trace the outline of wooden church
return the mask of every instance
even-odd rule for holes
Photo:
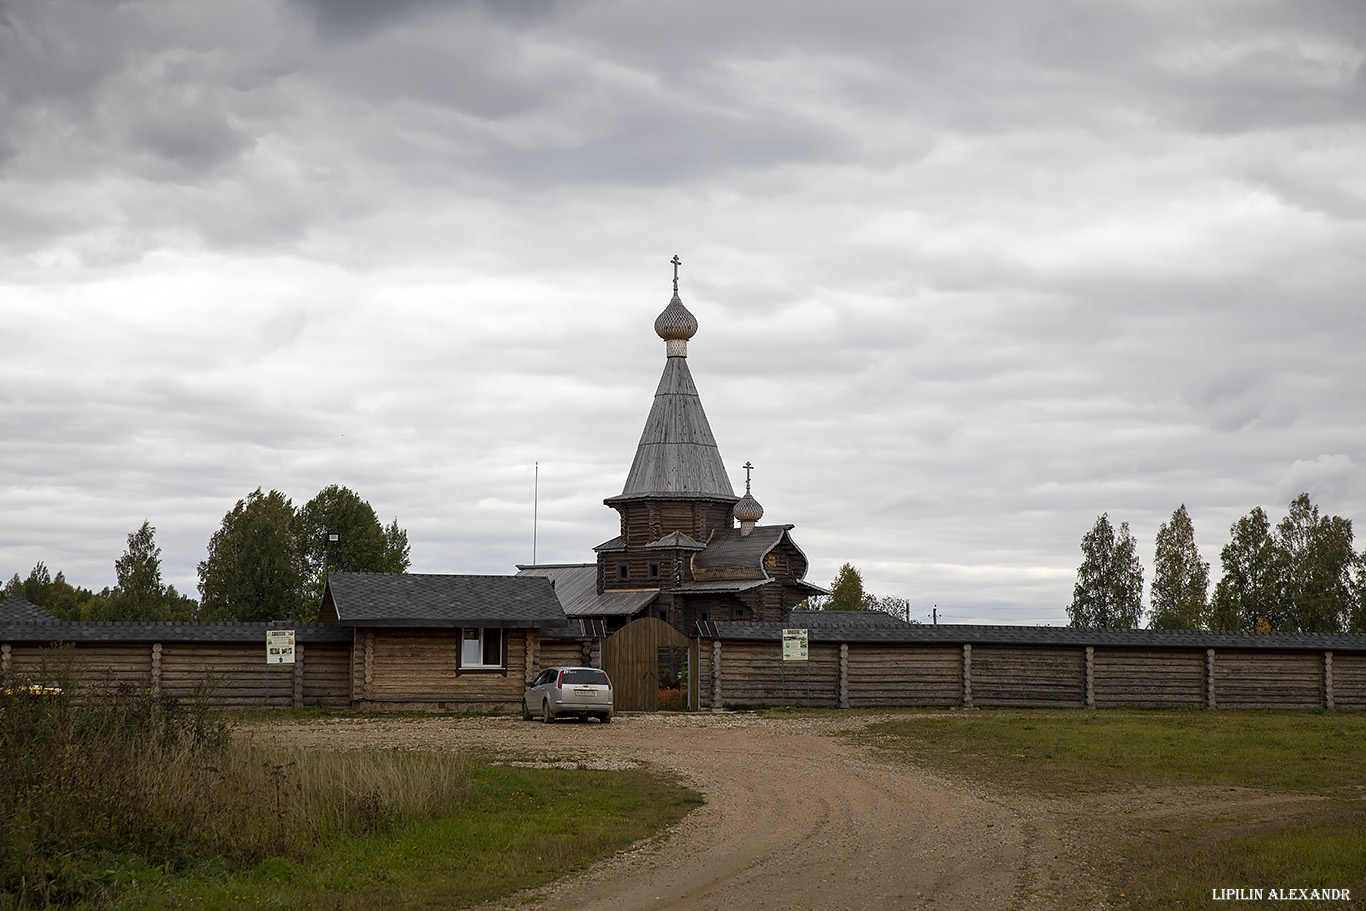
[[[621,534],[595,547],[595,563],[518,566],[518,575],[550,577],[569,619],[600,620],[608,633],[639,617],[654,616],[691,638],[699,621],[786,622],[792,609],[803,600],[824,590],[804,580],[809,561],[791,537],[792,524],[759,524],[765,512],[751,492],[748,462],[745,495],[735,494],[687,362],[687,345],[698,330],[698,321],[680,300],[676,256],[672,299],[655,320],[654,329],[665,343],[666,362],[622,492],[603,501],[619,513]]]

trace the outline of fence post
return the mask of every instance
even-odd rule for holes
[[[840,645],[839,660],[838,697],[837,703],[839,708],[845,709],[849,708],[849,686],[848,679],[849,649],[847,644],[843,643]]]
[[[1331,711],[1335,709],[1335,704],[1333,688],[1333,671],[1332,667],[1333,657],[1333,652],[1330,650],[1324,652],[1324,676],[1325,698],[1325,706],[1327,710]]]
[[[962,708],[973,708],[973,703],[971,677],[971,644],[964,644],[962,648]]]
[[[161,643],[156,643],[152,645],[151,662],[151,675],[150,686],[153,698],[160,698],[161,694],[162,660],[162,655],[163,647]]]
[[[1094,679],[1094,647],[1088,645],[1085,650],[1085,704],[1088,709],[1095,709]]]
[[[294,708],[298,709],[303,707],[304,654],[305,650],[303,644],[296,644],[295,651],[295,661],[293,669],[293,696],[292,703]]]
[[[11,644],[5,643],[0,646],[0,673],[9,673],[11,665]]]
[[[539,673],[539,630],[533,628],[526,630],[525,639],[524,682],[528,686]]]
[[[373,631],[367,629],[364,641],[364,656],[363,661],[364,675],[363,698],[368,701],[372,698],[373,690]]]
[[[720,640],[714,640],[712,646],[712,701],[711,710],[720,712],[723,708],[722,695],[721,668],[722,645]]]
[[[1216,708],[1215,667],[1215,650],[1211,648],[1206,650],[1206,677],[1207,685],[1206,700],[1207,708],[1212,709]]]

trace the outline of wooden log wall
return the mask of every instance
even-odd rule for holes
[[[587,642],[579,640],[549,639],[543,638],[540,641],[540,652],[539,663],[542,668],[558,666],[588,666],[591,655],[587,653]]]
[[[1366,710],[1366,654],[1335,653],[1331,653],[1332,692],[1336,709],[1349,710]]]
[[[1031,647],[987,645],[974,645],[971,652],[972,700],[975,706],[1083,707],[1086,703],[1085,650],[1078,648]]]
[[[1366,654],[1306,651],[1118,648],[982,644],[958,646],[905,643],[812,643],[810,670],[793,672],[784,667],[778,642],[700,640],[692,666],[694,703],[699,710],[715,710],[734,705],[810,705],[848,707],[903,706],[985,706],[1059,708],[1250,708],[1366,710]]]
[[[1204,706],[1206,698],[1206,656],[1204,650],[1155,650],[1096,648],[1093,655],[1093,704],[1097,708],[1118,707],[1177,708]]]
[[[959,646],[867,644],[852,644],[848,646],[847,701],[849,707],[867,707],[897,705],[958,706],[962,698],[962,655]]]
[[[40,644],[18,643],[6,645],[10,649],[8,671],[17,679],[44,685],[76,685],[79,696],[95,692],[117,692],[121,687],[144,691],[151,688],[153,658],[151,646],[135,644],[81,645],[69,644],[56,649]]]
[[[294,666],[286,664],[268,665],[265,661],[265,643],[165,643],[162,648],[160,688],[162,695],[188,702],[200,699],[215,709],[289,708],[294,706]]]
[[[1303,708],[1326,707],[1323,652],[1293,653],[1285,652],[1217,650],[1214,660],[1214,689],[1217,708]]]
[[[835,707],[839,700],[839,645],[814,643],[809,649],[807,662],[782,661],[781,648],[772,643],[724,642],[719,680],[715,673],[714,651],[704,642],[699,680],[702,710],[711,710],[733,705],[801,705]],[[716,696],[718,682],[721,697],[718,703]]]
[[[461,631],[457,629],[406,629],[378,628],[363,630],[358,661],[353,660],[353,691],[360,690],[359,703],[371,702],[388,707],[411,703],[414,707],[513,706],[519,703],[525,690],[526,631],[518,629],[506,630],[504,638],[504,667],[498,670],[460,669],[457,660],[461,644]],[[361,686],[357,687],[355,676],[359,664]]]

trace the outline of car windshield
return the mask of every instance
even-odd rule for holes
[[[608,679],[604,671],[591,669],[568,669],[563,671],[561,681],[562,685],[585,684],[610,685]]]

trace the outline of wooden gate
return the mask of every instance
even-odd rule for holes
[[[657,706],[659,675],[659,650],[663,647],[687,648],[690,642],[680,633],[663,621],[652,617],[646,617],[630,623],[604,641],[602,664],[612,681],[614,692],[614,706],[616,711],[655,711]]]

